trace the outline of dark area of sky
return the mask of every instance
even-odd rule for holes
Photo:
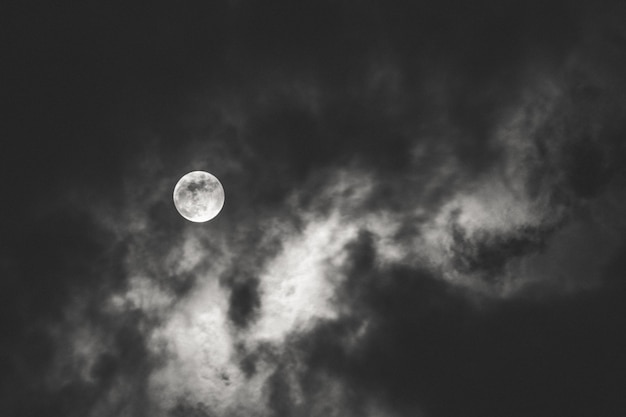
[[[622,218],[626,208],[626,7],[618,1],[273,1],[233,0],[198,4],[89,1],[71,4],[23,2],[2,8],[2,116],[0,166],[3,195],[0,220],[0,416],[69,416],[360,416],[489,417],[624,416],[626,412],[626,221]],[[257,343],[254,335],[271,313],[266,271],[311,227],[330,218],[340,212],[344,226],[331,230],[343,256],[333,268],[332,315],[312,314],[300,330],[287,331],[278,342]],[[205,287],[205,275],[219,264],[216,280],[226,303],[224,319],[232,336],[237,375],[220,370],[225,392],[190,383],[184,396],[160,374],[176,354],[155,354],[154,336]],[[179,176],[196,169],[211,171],[224,185],[227,201],[219,217],[203,226],[187,225],[174,211],[170,195]],[[167,306],[114,309],[109,301],[131,296],[137,269],[169,300]],[[223,393],[262,381],[256,414]],[[192,234],[205,250],[188,270],[166,266],[173,253],[185,254]],[[368,187],[362,198],[358,187],[338,192],[339,172]],[[388,234],[362,220],[382,215],[396,226]],[[172,402],[162,403],[154,385],[159,383],[172,392]],[[279,272],[288,276],[299,258]],[[402,254],[394,257],[385,250],[390,247]]]

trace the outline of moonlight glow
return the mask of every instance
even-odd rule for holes
[[[221,210],[224,204],[225,198],[224,190],[221,183],[216,177],[209,173],[204,171],[194,171],[185,175],[179,180],[174,189],[173,198],[175,207],[184,218],[193,222],[205,222],[210,220],[217,216]]]

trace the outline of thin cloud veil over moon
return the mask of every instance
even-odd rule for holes
[[[181,216],[190,221],[199,223],[206,222],[216,217],[222,209],[225,201],[225,195],[223,187],[219,180],[213,175],[204,171],[192,171],[181,178],[177,183],[174,189],[173,195],[174,205]]]

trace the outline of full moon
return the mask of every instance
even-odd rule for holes
[[[173,195],[174,205],[181,216],[190,221],[199,223],[209,221],[218,215],[224,205],[225,195],[223,187],[219,180],[213,175],[204,171],[192,171],[183,176],[177,183],[174,189]]]

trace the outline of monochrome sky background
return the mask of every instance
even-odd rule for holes
[[[2,115],[0,250],[0,416],[153,417],[469,417],[623,416],[626,411],[626,167],[626,6],[614,1],[276,1],[232,0],[200,4],[101,2],[20,4],[3,11]],[[226,203],[219,217],[196,225],[178,215],[172,201],[173,186],[182,175],[193,170],[209,170],[225,185]]]

